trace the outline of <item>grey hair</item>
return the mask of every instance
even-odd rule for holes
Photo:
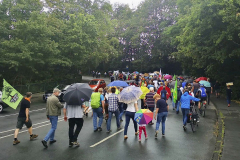
[[[54,88],[53,93],[60,92],[58,93],[62,92],[57,88]]]

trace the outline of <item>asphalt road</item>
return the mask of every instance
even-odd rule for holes
[[[50,129],[50,124],[45,115],[45,108],[46,104],[39,98],[35,97],[31,105],[31,111],[30,116],[33,123],[33,133],[40,136],[34,141],[29,141],[29,135],[25,127],[22,130],[18,137],[21,143],[15,146],[12,145],[13,135],[17,120],[17,116],[18,110],[14,110],[8,107],[0,116],[0,160],[44,160],[56,159],[60,160],[73,159],[71,160],[82,159],[117,160],[133,160],[138,159],[143,160],[147,159],[180,160],[207,160],[211,159],[215,146],[214,128],[216,116],[214,108],[212,105],[207,109],[205,118],[201,118],[199,126],[194,134],[188,124],[186,133],[182,128],[182,114],[176,115],[172,108],[171,103],[169,103],[170,109],[166,124],[166,133],[165,137],[159,135],[158,140],[154,138],[156,121],[154,119],[154,126],[147,126],[148,141],[144,139],[144,135],[142,135],[142,142],[138,143],[138,137],[135,136],[132,121],[130,124],[128,131],[128,139],[124,141],[123,129],[118,132],[114,116],[112,120],[112,131],[110,134],[106,133],[106,122],[104,121],[102,126],[103,130],[102,132],[93,132],[92,117],[84,117],[84,124],[79,136],[80,148],[68,148],[68,123],[62,120],[62,116],[60,117],[57,129],[55,135],[56,143],[51,145],[46,150],[42,145],[41,141]],[[91,80],[91,77],[82,77],[86,81]],[[122,124],[122,127],[125,123],[125,119]],[[105,80],[109,83],[108,79]]]

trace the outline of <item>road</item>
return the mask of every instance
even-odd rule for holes
[[[171,103],[169,103],[170,109],[166,124],[166,134],[164,138],[160,136],[156,140],[154,136],[156,120],[153,126],[147,126],[148,140],[145,140],[143,135],[141,144],[138,142],[138,138],[134,134],[133,124],[131,123],[128,130],[128,139],[124,141],[123,129],[118,132],[114,116],[112,120],[112,132],[110,134],[106,133],[106,124],[104,120],[102,127],[104,131],[100,132],[93,132],[92,117],[84,117],[84,124],[79,136],[80,148],[68,148],[68,123],[63,120],[61,115],[55,135],[57,142],[51,145],[46,149],[42,146],[41,141],[50,129],[50,124],[45,115],[45,108],[46,104],[39,97],[40,94],[34,98],[31,107],[31,111],[30,115],[33,123],[33,133],[40,136],[34,141],[29,141],[29,135],[25,127],[22,129],[18,137],[21,143],[15,146],[12,145],[13,135],[17,120],[18,109],[14,110],[8,107],[0,116],[0,160],[52,160],[81,159],[92,160],[96,159],[101,160],[133,160],[138,159],[142,160],[149,159],[153,160],[157,159],[172,160],[207,160],[211,159],[215,146],[214,126],[216,117],[214,108],[212,105],[207,109],[205,118],[201,118],[199,126],[194,134],[190,129],[190,125],[187,126],[187,130],[185,133],[182,128],[182,114],[176,115],[172,108]],[[86,81],[91,80],[91,77],[82,77]],[[122,126],[124,126],[125,121],[123,121]],[[105,80],[109,83],[108,79]]]

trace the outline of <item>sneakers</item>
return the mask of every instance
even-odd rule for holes
[[[166,135],[162,133],[162,136],[164,136]]]
[[[98,130],[98,128],[93,131],[95,132],[99,131]]]
[[[73,146],[73,142],[69,141],[69,147],[72,147]]]
[[[108,133],[112,132],[112,130],[108,130],[108,131],[105,132]]]
[[[116,130],[119,131],[123,128],[120,127]]]
[[[47,141],[43,140],[41,141],[44,147],[47,148],[48,148]]]
[[[16,145],[20,143],[20,141],[18,140],[14,140],[13,143],[13,145]]]
[[[150,124],[149,122],[149,125],[153,125],[155,124],[151,122]]]
[[[124,137],[124,140],[128,139],[128,136],[126,134]]]
[[[81,145],[76,141],[77,142],[72,142],[72,144],[78,147]]]
[[[135,131],[135,136],[137,136],[139,132],[138,130],[136,133]]]
[[[137,140],[140,142],[141,142],[141,139]]]
[[[39,136],[35,134],[34,133],[31,137],[30,135],[30,140],[33,140]]]
[[[155,138],[157,138],[158,132],[157,130],[155,133]]]
[[[52,140],[51,142],[50,140],[50,144],[52,144],[56,142],[56,140]]]
[[[100,127],[98,127],[98,131],[102,131],[102,128]]]
[[[185,128],[187,127],[183,125],[184,132],[185,131],[186,131],[187,128]]]

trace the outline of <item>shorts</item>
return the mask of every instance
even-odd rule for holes
[[[200,102],[207,101],[207,97],[202,97],[200,101]]]
[[[215,89],[215,92],[218,93],[220,92],[220,89]]]
[[[32,126],[32,122],[30,118],[29,118],[28,122],[24,122],[26,121],[26,118],[24,117],[18,117],[18,119],[16,127],[18,129],[22,129],[23,125],[25,124],[27,128],[31,128]]]

